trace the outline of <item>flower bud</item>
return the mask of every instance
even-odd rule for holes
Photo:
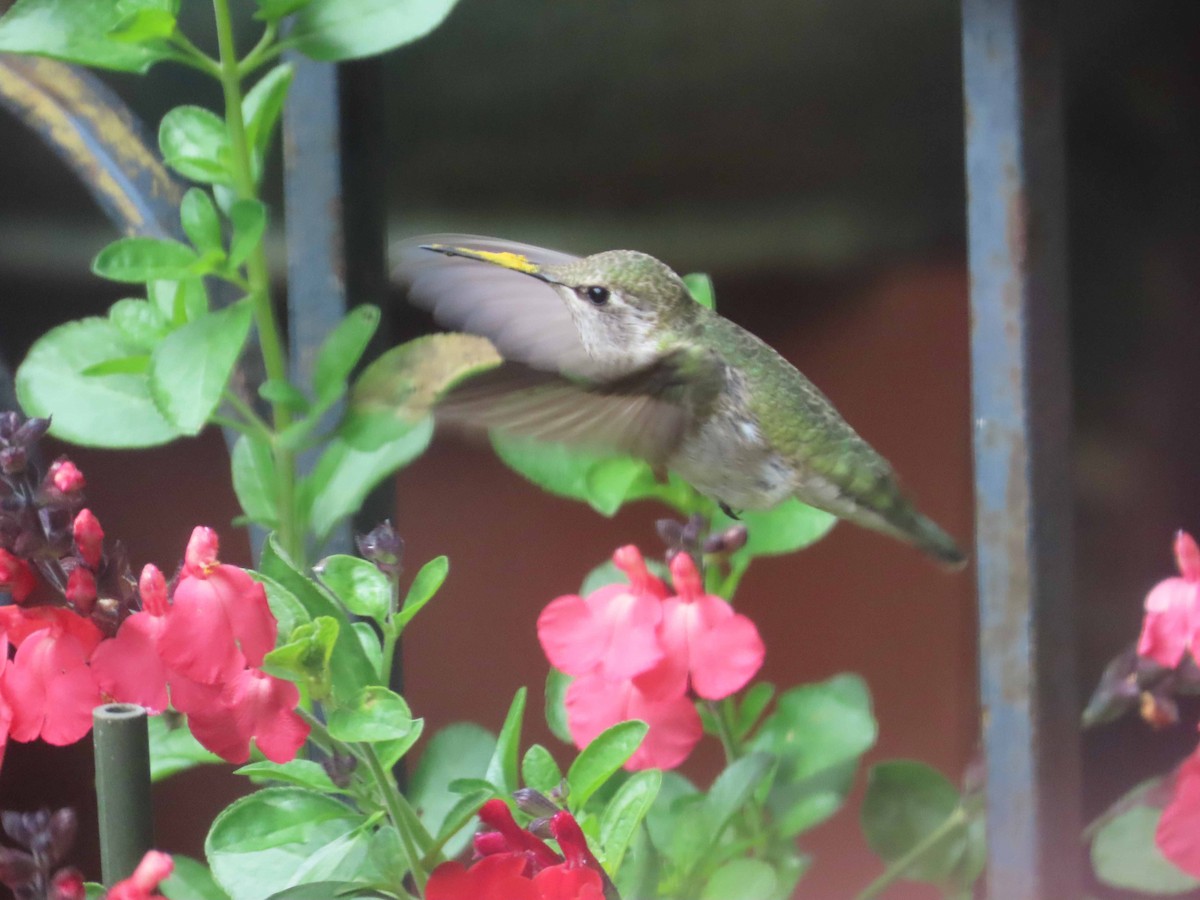
[[[104,532],[99,522],[93,513],[85,507],[76,517],[73,524],[73,535],[75,544],[80,556],[89,567],[94,570],[98,568],[101,561]]]
[[[405,545],[403,539],[398,536],[388,519],[364,535],[356,535],[356,544],[361,555],[386,574],[396,576],[400,574]]]
[[[153,564],[148,564],[143,568],[139,581],[139,592],[142,604],[142,609],[155,616],[163,616],[168,612],[167,591],[166,582],[162,572]]]
[[[37,580],[28,562],[15,556],[8,551],[0,548],[0,589],[9,593],[15,603],[23,603],[32,593],[36,586]]]
[[[82,491],[86,484],[83,474],[69,459],[63,457],[53,463],[47,476],[47,481],[62,494],[70,494]]]
[[[551,817],[559,811],[559,807],[543,794],[530,788],[522,788],[513,792],[513,797],[519,809],[531,817]]]
[[[218,563],[219,541],[217,534],[213,529],[203,526],[197,526],[193,531],[185,552],[185,569],[187,573],[200,578],[205,578]]]
[[[90,613],[96,601],[97,591],[95,579],[91,571],[83,566],[78,566],[70,572],[65,592],[66,599],[82,614],[86,615]]]
[[[67,868],[56,872],[53,877],[48,895],[48,900],[86,900],[86,890],[82,874],[75,868]]]

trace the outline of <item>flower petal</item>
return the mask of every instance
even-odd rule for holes
[[[1195,878],[1200,878],[1200,754],[1194,753],[1179,766],[1175,779],[1172,799],[1164,810],[1156,830],[1155,843],[1166,858],[1179,868]]]
[[[1181,578],[1169,578],[1156,585],[1147,596],[1145,602],[1145,614],[1137,648],[1139,655],[1153,660],[1166,668],[1172,669],[1178,666],[1193,637],[1193,621],[1196,617],[1195,606],[1200,585]]]
[[[157,714],[167,707],[167,670],[157,651],[158,638],[166,623],[164,619],[144,611],[132,615],[122,623],[115,638],[102,642],[92,654],[90,664],[101,690],[116,701],[137,704]]]

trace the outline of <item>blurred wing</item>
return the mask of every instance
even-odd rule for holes
[[[572,261],[578,257],[538,247],[494,238],[457,234],[429,234],[407,239],[396,247],[394,279],[407,289],[410,302],[433,313],[436,320],[445,327],[487,337],[505,358],[545,371],[585,376],[595,371],[564,302],[549,285],[527,275],[471,259],[450,256],[422,249],[420,245],[438,243],[484,251],[518,253],[541,265],[558,265]]]
[[[672,388],[678,381],[671,356],[608,385],[593,387],[510,362],[473,378],[454,389],[437,407],[438,420],[476,428],[492,429],[542,440],[623,451],[657,464],[665,462],[680,443],[695,415],[695,408],[683,388]]]

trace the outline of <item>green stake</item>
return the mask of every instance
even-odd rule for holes
[[[141,706],[113,703],[94,709],[94,750],[103,883],[109,887],[130,875],[154,842],[149,757],[149,743],[146,711]]]

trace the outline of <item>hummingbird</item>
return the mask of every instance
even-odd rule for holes
[[[851,428],[821,391],[780,354],[750,332],[693,299],[682,278],[659,259],[634,250],[612,250],[581,257],[503,239],[443,233],[405,240],[398,248],[396,279],[407,287],[410,302],[431,312],[440,325],[487,338],[502,357],[503,363],[454,387],[436,406],[439,419],[543,440],[618,450],[644,459],[659,471],[672,470],[729,513],[768,508],[790,497],[909,543],[949,566],[961,566],[966,559],[953,540],[903,494],[890,464]]]

